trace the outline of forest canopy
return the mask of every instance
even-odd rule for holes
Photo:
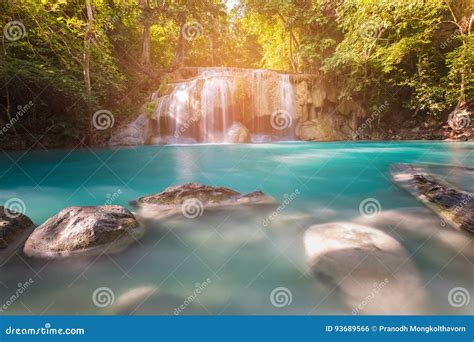
[[[90,116],[98,109],[109,108],[120,120],[132,116],[164,79],[166,73],[183,66],[217,66],[276,69],[291,72],[321,74],[337,83],[341,99],[355,99],[368,109],[387,101],[394,108],[436,120],[474,97],[473,63],[474,59],[473,4],[470,0],[204,0],[6,0],[0,3],[2,31],[0,111],[0,123],[11,121],[15,114],[30,102],[34,104],[19,124],[0,136],[0,142],[8,140],[8,135],[23,135],[30,143],[48,134],[63,142],[80,140],[90,128]]]

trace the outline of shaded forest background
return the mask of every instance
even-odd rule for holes
[[[293,72],[322,74],[340,88],[340,98],[357,100],[364,105],[367,112],[388,101],[392,115],[408,114],[434,124],[446,119],[446,114],[474,98],[473,63],[474,59],[473,2],[469,0],[245,0],[238,1],[199,0],[3,0],[0,4],[0,21],[3,29],[0,56],[0,127],[9,126],[0,133],[0,147],[27,147],[39,141],[45,146],[63,146],[93,143],[91,117],[96,110],[109,109],[119,123],[134,116],[153,91],[166,81],[166,74],[182,66],[220,66],[275,69]],[[182,32],[190,29],[191,39]]]

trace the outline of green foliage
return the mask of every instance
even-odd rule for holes
[[[438,115],[452,108],[461,102],[474,99],[472,66],[474,49],[472,29],[473,21],[472,17],[473,3],[468,0],[348,0],[341,1],[325,0],[272,0],[264,1],[248,0],[243,2],[244,18],[257,28],[251,33],[256,35],[262,50],[260,58],[262,67],[290,69],[289,36],[294,35],[299,46],[294,46],[297,65],[294,69],[305,72],[324,72],[328,78],[338,80],[341,99],[357,99],[368,108],[388,100],[392,108],[406,109],[431,115]],[[266,44],[268,37],[274,37],[270,44]]]
[[[3,28],[15,21],[24,25],[25,31],[21,38],[10,40],[3,36],[0,57],[0,123],[9,121],[19,107],[33,100],[34,105],[16,126],[6,134],[19,134],[33,141],[46,133],[61,137],[58,141],[75,143],[91,136],[91,117],[98,108],[112,111],[117,121],[136,114],[144,101],[157,86],[161,95],[169,89],[166,73],[181,65],[192,66],[226,66],[276,69],[312,73],[324,73],[328,79],[336,80],[341,100],[357,100],[368,109],[388,101],[391,108],[437,116],[474,97],[474,79],[472,69],[474,59],[473,5],[470,0],[241,0],[232,8],[226,7],[227,2],[220,0],[90,0],[93,16],[92,22],[87,13],[86,0],[6,0],[0,2],[0,21]],[[184,24],[197,22],[201,28],[195,39],[185,40],[182,33]],[[149,64],[142,62],[146,26],[150,33]],[[90,92],[84,74],[88,68],[90,72]]]

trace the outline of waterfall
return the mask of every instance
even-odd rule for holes
[[[161,130],[161,116],[167,100],[168,96],[164,96],[162,97],[157,99],[157,104],[155,112],[155,117],[157,124],[157,131],[158,135],[160,134]]]
[[[296,117],[296,103],[293,87],[290,81],[290,76],[267,70],[236,69],[230,68],[199,68],[196,76],[189,80],[171,85],[172,89],[169,94],[159,97],[153,95],[152,100],[156,102],[155,116],[158,140],[173,143],[187,142],[191,139],[196,142],[217,143],[226,141],[226,134],[232,125],[238,122],[247,129],[253,135],[261,135],[268,136],[267,140],[282,139],[291,139],[293,136],[291,132],[292,127],[276,130],[271,127],[270,120],[273,113],[280,111],[288,113],[291,119]]]
[[[202,141],[215,143],[224,141],[225,132],[229,129],[230,125],[234,120],[234,105],[233,101],[234,83],[226,74],[222,75],[215,75],[210,76],[204,80],[204,84],[201,91],[201,118],[200,122],[201,134]]]
[[[253,72],[252,82],[253,114],[253,118],[256,118],[257,124],[255,128],[254,124],[255,120],[251,123],[253,124],[252,130],[256,132],[257,134],[261,132],[260,126],[260,122],[259,117],[266,114],[269,114],[268,98],[265,93],[266,87],[265,88],[264,71],[262,70],[257,70]]]
[[[294,139],[294,133],[291,126],[296,115],[296,106],[295,97],[292,85],[290,81],[289,75],[282,74],[284,75],[280,75],[279,88],[279,99],[280,101],[279,108],[284,113],[288,115],[288,129],[285,131],[280,131],[280,135],[286,136],[287,138]]]

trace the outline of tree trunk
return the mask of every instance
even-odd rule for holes
[[[86,0],[87,20],[87,28],[86,33],[84,39],[83,65],[83,72],[84,80],[88,94],[90,95],[91,93],[90,67],[90,48],[93,35],[92,28],[93,30],[93,19],[94,21],[92,8],[90,0]]]
[[[183,65],[184,63],[184,51],[185,43],[183,35],[181,31],[180,31],[178,43],[176,49],[174,58],[172,66],[173,70],[177,69]],[[186,21],[186,20],[182,18],[179,23],[181,29]]]
[[[215,65],[214,60],[214,49],[213,40],[211,36],[209,39],[210,55],[211,62],[211,66],[214,66]]]
[[[145,21],[144,23],[143,40],[142,44],[141,63],[143,65],[148,65],[150,64],[151,44],[150,25],[148,21]]]
[[[140,0],[140,6],[142,14],[142,19],[144,27],[143,32],[142,48],[140,61],[142,65],[150,65],[151,45],[151,35],[150,31],[151,23],[151,11],[149,5],[148,0]]]

